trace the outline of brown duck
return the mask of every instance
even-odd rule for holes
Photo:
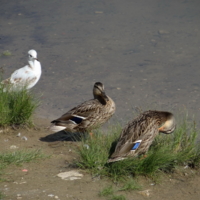
[[[137,118],[129,122],[122,131],[116,146],[114,152],[110,157],[108,161],[108,163],[117,161],[125,159],[126,157],[133,156],[137,156],[143,154],[145,154],[148,150],[154,139],[158,134],[160,132],[167,134],[168,134],[172,133],[175,129],[176,126],[174,117],[172,113],[163,111],[146,111],[138,116]]]
[[[104,89],[104,85],[100,82],[96,82],[94,85],[93,90],[93,94],[94,98],[83,103],[77,106],[70,110],[59,118],[55,120],[51,121],[52,125],[50,128],[52,131],[57,132],[63,130],[65,130],[71,132],[84,132],[89,131],[94,128],[99,126],[104,123],[114,114],[115,110],[115,104],[113,100],[108,96],[105,93]]]

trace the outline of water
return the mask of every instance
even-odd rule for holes
[[[14,54],[10,57],[1,57],[0,62],[5,71],[4,75],[5,79],[16,69],[23,66],[27,63],[27,50],[32,49],[37,50],[39,60],[41,61],[43,73],[40,82],[33,88],[34,92],[43,94],[42,103],[37,112],[38,116],[52,120],[78,104],[92,97],[92,89],[94,82],[99,81],[105,84],[106,93],[116,101],[117,109],[115,118],[126,121],[132,118],[135,106],[145,109],[153,109],[166,110],[174,112],[178,110],[187,110],[190,116],[196,115],[197,123],[200,123],[200,109],[199,98],[200,83],[199,79],[200,73],[200,48],[199,44],[200,38],[200,0],[191,1],[183,0],[172,1],[158,0],[147,1],[143,0],[128,0],[124,1],[116,0],[105,1],[89,0],[85,1],[77,0],[73,1],[57,0],[40,1],[36,0],[7,1],[2,0],[0,8],[0,51],[9,50]]]

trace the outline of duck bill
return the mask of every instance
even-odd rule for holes
[[[109,100],[106,94],[104,93],[106,92],[102,92],[101,96],[104,97],[102,98],[108,101]]]

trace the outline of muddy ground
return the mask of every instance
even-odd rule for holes
[[[27,130],[23,129],[15,130],[11,130],[6,133],[0,135],[0,152],[11,151],[10,147],[14,145],[19,148],[16,150],[27,149],[40,149],[46,155],[50,155],[50,157],[36,162],[26,163],[21,166],[10,166],[4,170],[2,177],[4,181],[0,183],[1,192],[6,195],[5,200],[12,200],[21,199],[25,200],[32,199],[44,200],[57,199],[63,200],[67,199],[74,200],[87,200],[96,199],[94,200],[107,199],[104,197],[99,197],[98,193],[104,188],[111,185],[116,189],[118,188],[111,181],[106,178],[92,177],[93,176],[86,171],[74,168],[73,161],[78,158],[76,151],[78,147],[78,142],[64,141],[60,141],[66,136],[62,134],[51,134],[46,128],[49,124],[49,120],[39,119],[41,120],[36,120],[37,130]],[[169,199],[174,200],[178,199],[185,200],[195,200],[199,199],[200,191],[200,175],[199,171],[188,169],[182,169],[181,172],[172,174],[161,178],[156,184],[151,180],[144,177],[139,178],[139,183],[142,187],[140,191],[124,192],[116,192],[116,195],[124,195],[129,200],[137,199],[138,200],[149,199],[160,200],[160,199],[167,200]],[[77,169],[83,176],[78,180],[63,180],[56,174]],[[23,140],[22,136],[26,136],[28,140]],[[21,137],[17,137],[18,133],[21,133]]]

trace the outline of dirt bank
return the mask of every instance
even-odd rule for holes
[[[0,134],[0,152],[10,151],[10,146],[15,145],[19,149],[41,149],[43,153],[51,157],[35,162],[27,163],[20,166],[9,166],[4,172],[3,177],[6,181],[0,182],[0,186],[2,193],[6,195],[5,199],[15,200],[16,199],[25,199],[23,200],[34,199],[42,200],[57,199],[63,200],[67,199],[76,200],[106,199],[106,198],[98,196],[99,191],[103,189],[103,188],[112,184],[110,181],[105,178],[93,177],[85,171],[76,169],[73,168],[73,160],[78,158],[75,151],[78,146],[78,142],[62,141],[66,135],[58,134],[53,136],[46,128],[49,124],[49,120],[39,119],[35,121],[38,130],[27,130],[23,129],[15,130],[11,130],[6,133]],[[161,200],[159,199],[167,200],[169,199],[174,200],[179,199],[186,200],[190,199],[194,200],[199,199],[200,191],[199,192],[200,184],[200,175],[198,171],[190,170],[184,171],[178,174],[176,173],[170,176],[163,177],[159,184],[154,184],[152,180],[147,179],[143,177],[138,181],[142,186],[142,191],[148,191],[149,196],[140,193],[140,191],[124,192],[116,192],[116,196],[122,194],[129,200],[137,199],[139,200],[148,199]],[[56,175],[62,172],[70,171],[72,170],[77,170],[84,176],[77,180],[63,180]],[[22,136],[26,136],[28,140],[23,140]],[[22,133],[20,137],[17,137],[18,133]]]

